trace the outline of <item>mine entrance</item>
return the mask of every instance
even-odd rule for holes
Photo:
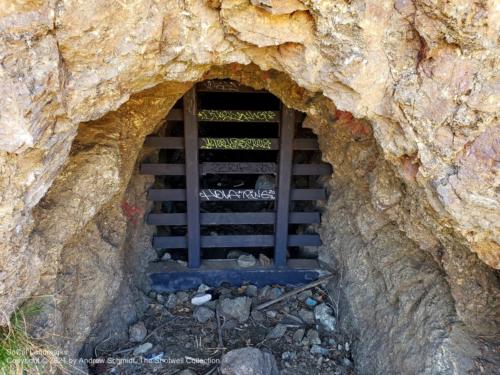
[[[301,248],[321,246],[320,236],[311,227],[320,222],[320,213],[313,202],[326,199],[326,192],[318,178],[332,173],[330,165],[321,162],[318,143],[313,133],[301,127],[302,115],[286,106],[270,93],[249,88],[232,81],[212,80],[199,83],[187,92],[170,112],[165,125],[157,135],[148,137],[144,146],[160,149],[158,163],[142,163],[140,173],[155,175],[155,186],[148,191],[148,199],[155,202],[153,211],[147,215],[147,223],[158,227],[152,245],[161,252],[167,251],[180,261],[171,261],[154,264],[150,273],[154,288],[161,290],[185,289],[200,283],[210,284],[251,282],[261,284],[277,282],[296,283],[314,279],[319,275],[317,260],[304,258]]]

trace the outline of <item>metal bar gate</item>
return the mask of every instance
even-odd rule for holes
[[[167,121],[184,121],[184,137],[149,136],[144,146],[159,149],[184,150],[185,164],[147,163],[141,164],[141,173],[159,176],[185,176],[185,189],[175,189],[151,188],[148,193],[148,199],[153,201],[186,202],[186,213],[148,213],[147,224],[159,226],[187,226],[186,236],[176,236],[154,235],[153,246],[160,249],[187,249],[187,268],[176,262],[163,262],[152,264],[149,273],[155,290],[168,291],[191,288],[200,283],[210,284],[251,282],[260,285],[272,283],[300,283],[318,278],[320,273],[316,259],[287,259],[287,248],[297,246],[318,246],[322,244],[318,234],[289,234],[289,224],[308,224],[320,222],[320,212],[290,212],[291,202],[297,201],[326,199],[325,189],[312,188],[302,189],[292,188],[292,176],[315,176],[332,174],[331,167],[325,163],[307,164],[293,163],[294,151],[309,151],[320,150],[316,138],[295,138],[294,133],[298,118],[295,111],[281,104],[281,111],[219,110],[198,108],[198,92],[257,92],[232,81],[206,81],[194,87],[184,95],[182,110],[175,108],[168,114]],[[248,123],[273,123],[279,126],[279,136],[274,138],[211,137],[199,136],[200,124],[231,122],[238,126]],[[202,259],[202,249],[233,247],[242,248],[274,247],[273,264],[244,268],[238,267],[236,261],[228,259],[208,260]],[[222,175],[276,175],[277,189],[237,189],[200,188],[200,178],[209,174]],[[199,162],[199,150],[262,151],[278,150],[278,162]],[[204,202],[229,202],[275,201],[274,212],[202,212],[199,205]],[[274,225],[274,234],[214,235],[202,235],[200,228],[204,226],[243,224],[262,225]]]

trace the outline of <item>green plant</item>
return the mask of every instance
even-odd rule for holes
[[[42,310],[39,305],[29,305],[22,307],[12,314],[10,322],[6,327],[0,327],[0,375],[42,374],[44,368],[58,367],[59,361],[57,357],[47,348],[42,344],[31,338],[27,331],[27,318],[36,314]]]

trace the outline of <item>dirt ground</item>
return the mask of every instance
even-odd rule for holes
[[[250,294],[250,288],[244,287],[232,288],[223,287],[208,291],[212,296],[212,300],[203,305],[214,311],[213,316],[207,321],[201,324],[193,315],[193,311],[198,308],[191,303],[191,298],[196,294],[196,290],[177,293],[174,298],[166,294],[157,294],[153,292],[149,293],[150,305],[141,320],[147,329],[147,336],[140,342],[128,342],[119,347],[98,349],[94,364],[90,366],[91,374],[115,374],[124,375],[169,374],[218,374],[220,360],[224,353],[234,349],[250,346],[272,353],[282,374],[296,375],[331,374],[354,374],[354,367],[350,352],[350,341],[336,330],[330,333],[317,321],[304,322],[304,314],[314,310],[314,304],[325,303],[333,308],[334,302],[321,287],[316,287],[256,312],[255,307],[260,303],[271,300],[280,294],[293,289],[277,286],[258,289],[254,287]],[[219,312],[219,332],[216,312],[217,299],[234,298],[247,295],[252,301],[252,312],[248,320],[242,323],[234,319],[229,319]],[[146,343],[152,344],[151,349],[140,355],[134,355],[133,351],[140,345]],[[321,353],[314,352],[313,343],[319,344],[318,337],[311,339],[309,330],[315,330],[319,335]],[[282,332],[269,333],[279,324]],[[304,338],[300,339],[300,334],[296,330],[305,330]]]

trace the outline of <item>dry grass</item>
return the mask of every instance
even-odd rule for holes
[[[40,311],[40,307],[35,305],[19,308],[11,317],[9,325],[0,328],[0,375],[17,375],[55,373],[58,369],[62,373],[67,373],[60,360],[47,345],[38,342],[30,337],[27,331],[27,323],[26,319]]]

